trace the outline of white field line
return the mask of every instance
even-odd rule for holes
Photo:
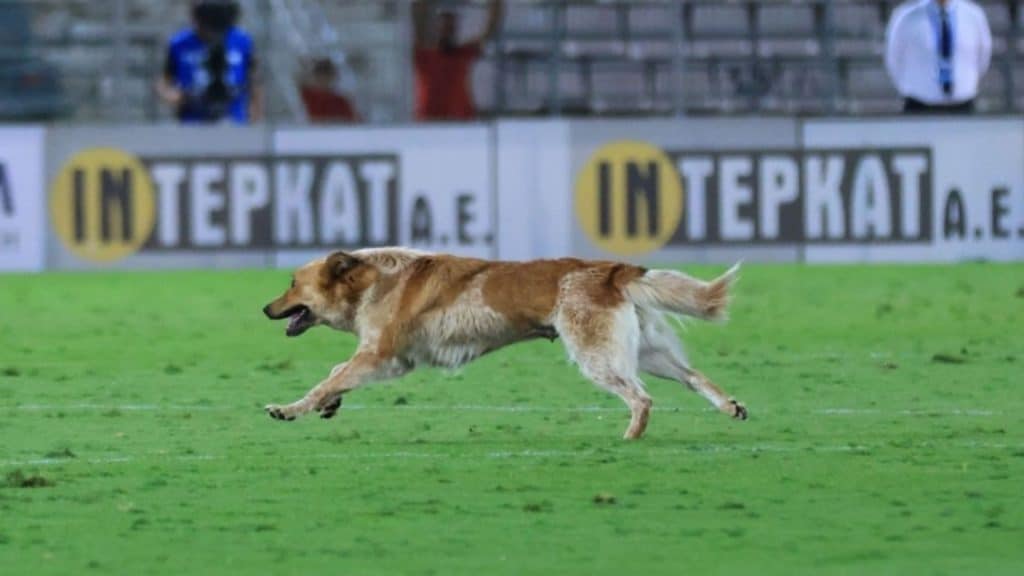
[[[836,453],[867,452],[880,448],[892,448],[887,445],[832,445],[816,446],[812,445],[750,444],[706,444],[683,448],[662,449],[643,453],[619,453],[613,450],[535,450],[491,451],[482,455],[488,459],[532,459],[555,458],[580,459],[609,456],[662,457],[708,454],[765,453]],[[154,463],[169,463],[212,462],[238,459],[237,454],[229,457],[218,455],[170,455],[163,452],[153,452],[139,455],[112,455],[84,458],[52,458],[0,460],[0,467],[40,467],[79,464],[98,465],[122,464],[143,461]],[[476,453],[457,454],[432,452],[405,451],[395,451],[359,453],[301,453],[268,456],[252,455],[247,459],[295,460],[308,461],[316,460],[347,461],[370,460],[441,460],[478,459],[481,455]],[[988,450],[1024,450],[1024,444],[968,442],[946,444],[924,443],[907,448],[917,450],[928,448],[938,449],[951,448],[973,451]]]
[[[233,410],[238,408],[225,406],[203,405],[144,404],[135,404],[131,403],[123,404],[76,403],[62,404],[33,404],[3,405],[0,410],[16,410],[50,412],[71,411],[123,411],[127,412],[138,411],[204,411]]]
[[[342,410],[380,410],[444,412],[545,413],[616,413],[625,411],[626,407],[595,406],[551,406],[523,404],[519,405],[431,404],[385,405],[343,404]],[[68,404],[20,404],[0,406],[0,411],[25,411],[50,412],[73,411],[133,412],[212,411],[253,411],[259,408],[254,406],[155,404],[117,404],[72,403]],[[1001,411],[971,408],[904,409],[888,410],[868,408],[835,407],[814,409],[805,413],[829,416],[953,416],[986,417],[1002,415]],[[714,408],[708,407],[702,408],[675,406],[656,406],[653,410],[666,413],[681,412],[715,412]],[[796,410],[773,410],[755,409],[759,413],[801,413]]]
[[[946,415],[957,416],[973,416],[984,417],[1003,414],[1002,412],[983,409],[944,409],[938,410],[918,409],[912,410],[906,409],[900,410],[886,411],[879,409],[835,408],[822,409],[816,410],[813,413],[827,415],[888,415],[921,416]]]

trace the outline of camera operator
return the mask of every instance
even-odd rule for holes
[[[227,121],[241,124],[261,119],[262,97],[256,75],[256,62],[251,37],[236,25],[239,17],[239,6],[235,0],[193,0],[191,7],[192,25],[173,36],[169,43],[163,75],[157,82],[157,91],[161,99],[174,109],[176,117],[183,123],[213,123]]]

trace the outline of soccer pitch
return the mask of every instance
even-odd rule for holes
[[[737,287],[728,325],[691,324],[682,333],[693,364],[748,406],[751,420],[733,422],[677,383],[647,378],[655,407],[645,439],[633,443],[620,439],[630,414],[622,402],[586,382],[567,361],[561,344],[538,341],[501,350],[453,374],[429,369],[351,393],[334,420],[272,421],[261,409],[265,403],[294,401],[354,350],[355,338],[320,328],[293,340],[259,311],[288,284],[287,271],[58,274],[0,277],[0,569],[7,574],[640,574],[769,573],[1018,574],[1024,561],[1024,265],[975,264],[954,266],[746,266]],[[724,268],[692,267],[686,271],[708,278]]]

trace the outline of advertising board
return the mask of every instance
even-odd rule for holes
[[[255,128],[184,128],[167,126],[132,129],[76,128],[54,130],[50,152],[49,212],[51,245],[49,260],[53,267],[213,267],[286,266],[333,250],[394,245],[485,256],[495,252],[490,133],[487,127],[282,129],[274,132]]]
[[[583,123],[571,129],[573,188],[573,253],[594,257],[618,257],[650,262],[757,260],[802,261],[955,261],[969,259],[1024,259],[1024,124],[1010,120],[825,120],[821,121],[713,119],[668,121],[648,128],[644,123]]]
[[[277,157],[338,157],[389,158],[389,168],[379,163],[372,170],[381,178],[387,177],[389,219],[388,236],[366,238],[362,245],[393,244],[434,251],[481,257],[495,257],[497,252],[495,187],[493,165],[494,159],[492,127],[485,125],[455,125],[449,126],[352,128],[299,128],[278,130],[275,136],[274,152]],[[284,266],[309,257],[308,251],[299,246],[278,244],[278,261]],[[383,215],[370,213],[369,226],[381,231],[385,230]],[[382,205],[384,196],[372,196]]]
[[[40,271],[44,266],[43,215],[44,198],[43,189],[43,166],[45,129],[39,127],[0,127],[0,271]]]

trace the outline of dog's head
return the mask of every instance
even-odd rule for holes
[[[298,336],[315,325],[327,325],[340,330],[351,330],[357,306],[363,293],[373,284],[377,276],[376,268],[350,253],[336,252],[328,256],[311,262],[300,268],[294,273],[291,285],[286,292],[263,308],[263,312],[272,320],[288,318],[286,336]]]

